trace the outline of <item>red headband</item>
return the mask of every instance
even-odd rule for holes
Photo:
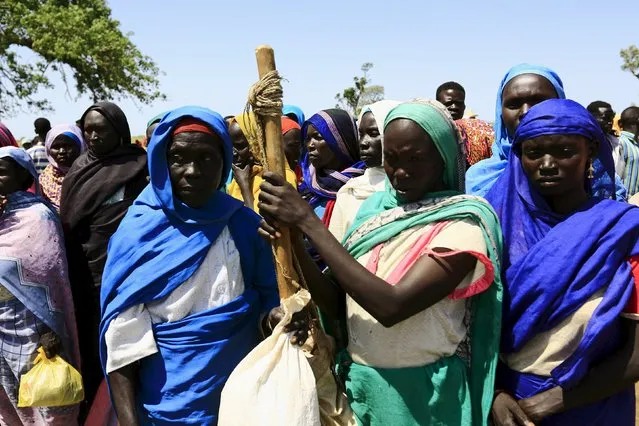
[[[282,127],[282,135],[286,134],[289,130],[296,129],[301,130],[301,128],[299,124],[294,120],[290,119],[289,117],[283,116],[281,117]]]
[[[188,132],[196,132],[214,135],[214,132],[206,125],[202,121],[192,117],[187,117],[179,122],[174,129],[172,133],[174,135],[181,133]]]

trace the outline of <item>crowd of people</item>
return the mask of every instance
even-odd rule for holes
[[[599,100],[585,107],[567,97],[560,76],[546,67],[522,64],[509,69],[498,88],[494,123],[488,123],[467,112],[463,85],[446,82],[434,91],[434,99],[384,100],[363,107],[357,118],[342,109],[324,109],[307,118],[300,108],[286,104],[282,111],[282,146],[287,165],[284,177],[265,170],[264,151],[258,140],[257,118],[251,113],[223,116],[205,107],[183,107],[157,115],[148,122],[144,146],[133,143],[126,115],[114,102],[98,102],[87,109],[79,120],[53,126],[44,117],[35,120],[36,139],[21,148],[7,127],[0,124],[0,425],[176,425],[216,425],[223,385],[239,362],[271,332],[282,316],[271,242],[281,237],[282,226],[291,229],[292,250],[321,319],[321,326],[335,341],[334,374],[354,413],[348,425],[635,425],[635,382],[639,380],[639,187],[639,107],[627,107],[618,117],[610,104]],[[49,358],[58,354],[82,373],[86,400],[76,406],[22,407],[17,404],[21,376],[30,370],[41,345]],[[302,311],[288,327],[293,345],[302,345],[309,334],[308,312]]]

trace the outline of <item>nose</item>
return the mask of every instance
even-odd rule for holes
[[[533,106],[528,103],[524,103],[521,107],[519,111],[519,120],[521,120],[530,109]]]
[[[542,157],[540,166],[539,170],[542,175],[547,175],[556,173],[557,169],[557,164],[553,156],[547,154]]]
[[[307,143],[307,149],[310,151],[314,151],[316,148],[316,142],[314,138],[310,138]]]
[[[404,169],[402,168],[398,168],[393,172],[393,176],[395,179],[396,180],[403,180],[408,178],[409,177],[410,177],[409,173]]]
[[[196,178],[201,176],[201,174],[200,167],[194,162],[192,162],[186,169],[184,175],[190,178]]]
[[[368,147],[369,149],[371,139],[368,135],[364,135],[360,140],[360,150],[366,150]]]

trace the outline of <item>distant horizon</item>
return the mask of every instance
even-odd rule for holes
[[[148,106],[129,100],[118,102],[128,117],[132,135],[144,135],[147,120],[159,113],[184,105],[203,105],[225,115],[241,113],[249,88],[257,79],[254,49],[262,43],[274,46],[279,71],[288,80],[284,83],[285,103],[301,106],[307,117],[321,109],[334,107],[336,94],[352,84],[363,63],[372,62],[374,66],[370,73],[372,84],[384,85],[386,99],[433,98],[436,86],[451,79],[463,85],[467,93],[467,105],[486,121],[494,121],[496,94],[500,81],[511,66],[524,62],[546,65],[556,71],[563,80],[567,96],[585,105],[598,99],[612,104],[616,112],[639,102],[639,79],[621,69],[620,49],[639,43],[637,16],[617,12],[637,7],[629,0],[607,2],[605,9],[593,2],[539,0],[535,4],[515,2],[427,2],[415,0],[398,1],[392,4],[374,0],[364,6],[360,3],[328,0],[320,4],[275,5],[249,0],[239,13],[203,0],[190,0],[187,7],[159,7],[158,2],[114,0],[108,2],[124,33],[133,31],[132,40],[143,53],[153,58],[162,71],[160,90],[167,95],[167,101]],[[52,113],[29,113],[1,119],[17,138],[34,138],[33,121],[40,116],[48,117],[52,125],[76,121],[92,102],[89,97],[70,99],[60,79],[51,77],[56,88],[42,92],[56,110]],[[33,54],[22,48],[21,53],[26,60]]]

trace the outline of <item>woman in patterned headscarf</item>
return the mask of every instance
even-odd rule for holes
[[[43,195],[53,206],[58,212],[60,207],[60,202],[63,180],[69,170],[75,161],[86,149],[86,144],[82,135],[80,128],[74,124],[61,124],[53,127],[47,134],[45,143],[45,147],[49,163],[42,173],[39,177],[39,181],[41,186]]]
[[[365,167],[364,163],[360,161],[358,131],[354,120],[348,112],[338,109],[327,109],[319,112],[308,119],[302,129],[305,144],[301,166],[304,180],[299,189],[301,194],[313,208],[317,216],[323,219],[324,223],[328,226],[338,190],[352,178],[363,174]]]

